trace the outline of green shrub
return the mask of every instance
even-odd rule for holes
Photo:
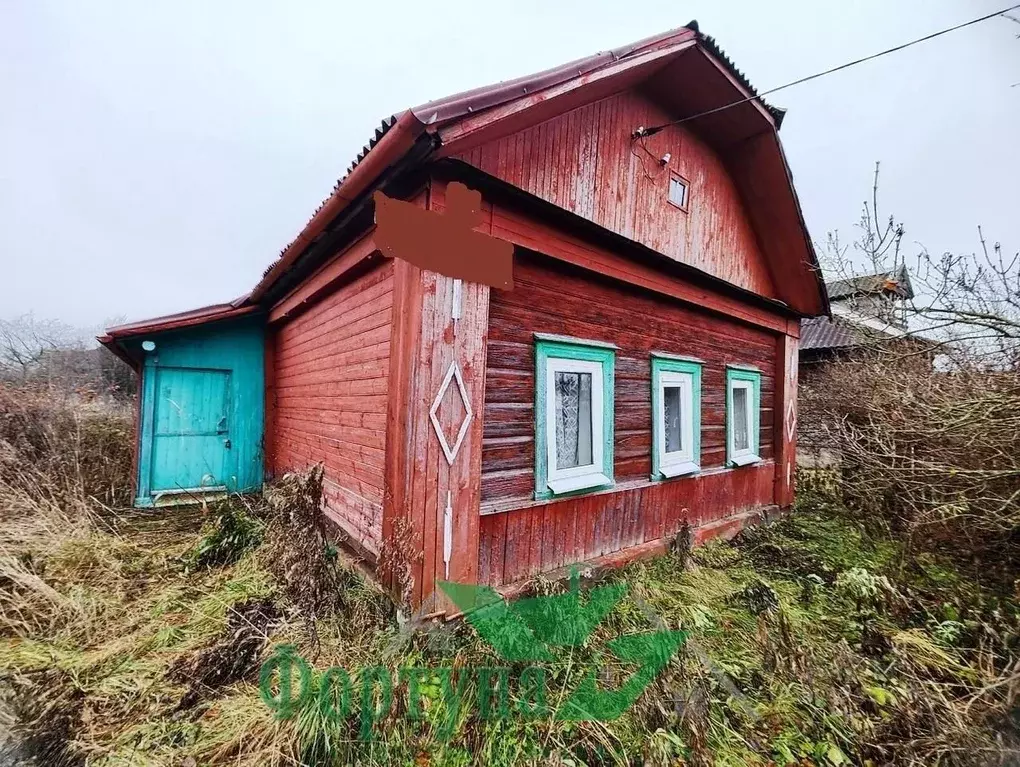
[[[202,536],[194,548],[185,555],[184,560],[186,572],[202,568],[221,566],[235,563],[246,553],[258,547],[262,542],[266,526],[245,503],[244,499],[238,496],[217,502],[210,507],[210,521],[203,527]]]

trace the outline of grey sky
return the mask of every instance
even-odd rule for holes
[[[697,20],[761,90],[995,10],[1009,2],[925,0],[691,2],[586,0],[414,3],[197,1],[143,2],[0,0],[0,318],[28,311],[85,326],[119,314],[135,319],[230,299],[250,289],[267,265],[300,229],[384,116],[432,98],[535,71]],[[1012,250],[1020,246],[1020,85],[1020,24],[994,19],[882,59],[777,94],[769,100],[790,110],[782,134],[812,234],[817,242],[835,227],[850,235],[862,201],[869,194],[873,161],[882,160],[884,204],[907,224],[907,239],[933,251],[975,249],[977,226]]]

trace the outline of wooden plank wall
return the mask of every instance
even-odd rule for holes
[[[660,539],[675,533],[684,523],[696,527],[736,513],[772,504],[775,467],[772,461],[755,466],[704,474],[696,477],[647,484],[628,490],[578,497],[480,517],[478,582],[497,586],[516,582],[546,572]]]
[[[275,398],[272,409],[274,424],[272,465],[276,474],[324,462],[324,511],[369,555],[378,556],[382,537],[383,475],[393,295],[393,262],[387,260],[353,281],[337,289],[296,318],[275,329],[271,355],[274,362],[273,387]]]
[[[451,608],[436,590],[436,581],[446,579],[469,584],[477,581],[482,422],[485,387],[487,330],[490,290],[486,285],[463,283],[460,320],[453,322],[453,278],[402,263],[402,314],[420,325],[403,329],[402,347],[406,345],[411,367],[406,378],[411,394],[401,406],[406,426],[394,425],[393,435],[401,434],[402,457],[393,459],[394,484],[404,484],[391,494],[392,515],[404,518],[413,532],[414,548],[411,567],[414,582],[410,602],[426,614]],[[457,361],[474,415],[467,434],[452,464],[448,463],[428,414],[451,364]],[[463,414],[453,381],[437,413],[452,448]],[[451,563],[447,576],[444,559],[444,514],[448,499],[453,510]],[[445,184],[433,183],[427,204],[430,209],[440,213],[445,210]],[[489,232],[491,225],[491,206],[484,204],[485,222],[479,231]]]
[[[719,156],[686,126],[674,125],[636,143],[630,138],[634,128],[668,122],[673,117],[640,92],[626,91],[569,112],[538,125],[465,151],[458,158],[514,185],[662,253],[769,298],[778,294],[737,189]],[[682,211],[666,201],[671,170],[689,180],[689,212]],[[672,157],[665,168],[657,161],[668,152]]]
[[[779,337],[777,341],[777,358],[775,403],[777,412],[774,432],[776,460],[776,503],[783,507],[791,505],[794,499],[794,472],[796,461],[797,424],[798,420],[797,400],[799,373],[799,326],[791,320],[790,333]]]
[[[685,519],[698,525],[744,510],[773,503],[775,478],[773,401],[778,335],[541,257],[518,254],[513,291],[493,291],[490,303],[481,488],[482,514],[479,577],[482,582],[501,584],[672,534]],[[534,332],[549,332],[617,343],[615,409],[615,482],[632,489],[541,504],[534,504]],[[705,361],[702,386],[702,476],[651,484],[651,432],[650,351],[692,355]],[[756,467],[725,470],[725,364],[753,364],[762,371],[761,450],[765,463]]]

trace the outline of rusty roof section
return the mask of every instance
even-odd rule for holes
[[[912,299],[915,294],[905,265],[901,265],[898,269],[877,273],[841,279],[826,283],[826,290],[830,300],[838,300],[857,296],[887,293],[891,293],[902,299]]]

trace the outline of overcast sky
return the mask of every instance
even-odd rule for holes
[[[231,299],[249,290],[286,243],[295,236],[384,116],[432,98],[529,73],[698,20],[761,91],[995,10],[1008,0],[909,0],[700,2],[592,0],[392,2],[288,2],[177,0],[173,2],[0,0],[0,318],[27,312],[88,326],[118,315],[136,319]],[[935,251],[975,249],[977,224],[1012,252],[1020,246],[1020,85],[1020,24],[998,18],[777,94],[769,100],[790,110],[781,133],[815,242],[835,228],[850,236],[863,199],[869,195],[874,161],[881,160],[884,207],[906,223],[907,240]]]

